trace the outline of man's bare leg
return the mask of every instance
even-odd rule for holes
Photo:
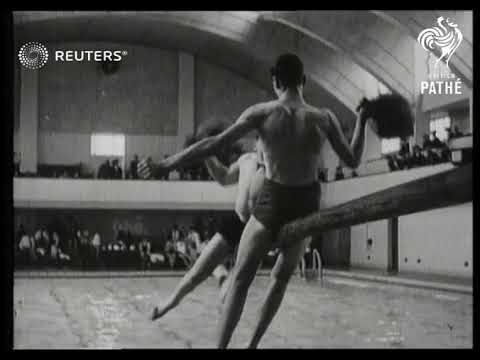
[[[217,233],[214,236],[206,246],[192,267],[182,279],[177,287],[168,299],[163,304],[158,307],[155,307],[151,318],[153,321],[160,318],[170,310],[177,306],[184,297],[198,286],[202,282],[209,277],[215,268],[222,262],[223,262],[230,249],[229,245],[222,235]]]
[[[238,251],[236,263],[228,281],[229,285],[219,325],[219,334],[217,346],[220,348],[226,348],[230,340],[234,330],[241,316],[250,285],[254,278],[260,262],[269,250],[272,242],[272,233],[268,230],[252,216],[251,216],[243,232]]]
[[[302,241],[287,249],[282,249],[278,258],[272,271],[270,284],[263,304],[257,317],[258,321],[251,339],[248,345],[249,348],[256,348],[261,339],[277,312],[283,300],[286,289],[290,279],[301,259],[305,249],[305,241]]]
[[[230,287],[231,281],[231,276],[227,276],[227,277],[223,282],[220,289],[219,295],[221,304],[224,304],[225,302],[226,296]]]

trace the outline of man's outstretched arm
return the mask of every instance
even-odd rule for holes
[[[367,119],[361,109],[357,116],[356,123],[352,139],[350,144],[348,144],[347,140],[335,115],[329,111],[325,113],[327,117],[326,128],[327,137],[333,149],[344,163],[351,168],[357,168],[360,164],[364,149],[365,135],[365,131]]]
[[[221,133],[215,136],[208,137],[192,145],[180,152],[160,162],[158,166],[161,169],[165,169],[170,170],[190,162],[196,161],[208,156],[212,155],[221,148],[227,145],[231,145],[245,135],[259,126],[266,113],[264,104],[258,104],[247,108],[234,124]]]
[[[209,173],[216,182],[223,186],[231,185],[237,183],[239,178],[239,165],[237,160],[228,167],[224,165],[214,156],[209,157],[205,160],[205,164]]]

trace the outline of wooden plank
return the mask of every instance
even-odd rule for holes
[[[328,230],[355,225],[378,220],[401,216],[413,213],[461,204],[472,200],[472,163],[454,169],[399,185],[326,209],[322,210],[307,217],[287,224],[279,232],[280,246],[286,246],[309,235],[316,235]]]

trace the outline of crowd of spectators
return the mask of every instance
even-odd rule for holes
[[[447,133],[447,138],[442,142],[438,137],[436,131],[434,131],[430,134],[424,134],[422,146],[414,145],[411,150],[408,140],[402,138],[399,153],[387,156],[386,157],[390,171],[409,169],[422,166],[438,164],[451,161],[451,151],[448,144],[451,139],[464,136],[455,125],[454,131],[450,128],[446,129]]]
[[[430,135],[426,133],[423,137],[423,142],[421,146],[415,144],[411,149],[408,139],[401,139],[400,144],[400,148],[398,152],[383,156],[387,161],[389,171],[393,171],[409,169],[422,166],[434,165],[451,161],[451,151],[449,147],[449,140],[465,136],[456,125],[452,131],[451,127],[446,129],[447,137],[443,142],[438,137],[436,131],[432,131]],[[345,170],[341,165],[336,167],[333,179],[328,179],[329,168],[320,168],[318,171],[318,178],[320,182],[336,181],[360,176],[355,170],[351,170],[350,175],[346,177]]]
[[[29,233],[25,229],[23,225],[20,225],[16,235],[16,252],[15,256],[17,265],[28,267],[40,265],[41,266],[52,266],[59,267],[70,262],[72,258],[68,254],[67,245],[62,242],[59,235],[56,231],[49,231],[45,226]]]
[[[123,171],[119,163],[119,159],[106,159],[99,167],[97,173],[97,178],[100,179],[122,179],[123,177]]]
[[[150,155],[141,159],[136,153],[131,159],[123,168],[123,159],[114,158],[103,161],[95,171],[89,170],[83,163],[67,165],[39,164],[37,173],[22,173],[20,170],[20,153],[14,152],[14,177],[21,177],[66,178],[78,178],[117,179],[179,181],[209,181],[213,180],[203,162],[183,167],[170,171],[159,172],[156,168],[155,163]],[[227,165],[235,162],[244,151],[240,143],[223,150],[218,156],[221,161]],[[170,156],[165,153],[164,158]]]
[[[140,159],[135,153],[126,169],[122,169],[119,159],[107,159],[98,168],[96,178],[101,179],[130,179],[176,181],[209,181],[213,180],[204,164],[200,162],[196,165],[183,167],[170,171],[158,172],[151,156]],[[463,134],[456,125],[453,130],[450,128],[446,129],[448,138],[443,142],[439,139],[434,130],[430,135],[424,134],[422,146],[415,145],[411,148],[406,138],[401,140],[400,150],[396,153],[385,156],[390,171],[402,170],[421,166],[437,164],[450,161],[451,156],[448,141],[454,138],[462,137]],[[94,174],[88,172],[82,164],[74,165],[39,165],[38,174],[21,174],[20,169],[21,158],[19,153],[14,152],[14,176],[32,176],[62,178],[94,178]],[[237,160],[243,151],[239,145],[222,156],[222,161],[226,164],[230,164]],[[328,182],[328,169],[321,169],[317,172],[319,181]],[[338,166],[335,171],[334,180],[341,180],[346,178],[342,167]],[[354,169],[351,173],[351,177],[356,177],[358,174]],[[166,154],[164,158],[170,156]]]
[[[118,229],[112,239],[104,239],[98,231],[91,232],[87,229],[75,225],[68,231],[56,231],[54,226],[43,227],[31,232],[26,231],[23,225],[19,226],[16,236],[15,256],[17,269],[57,268],[86,270],[105,269],[128,269],[145,270],[153,268],[168,269],[188,269],[194,264],[206,244],[215,233],[216,221],[211,215],[207,220],[205,225],[190,225],[189,228],[175,224],[156,236],[151,237],[133,234],[128,230]]]
[[[20,153],[14,152],[14,177],[30,177],[53,178],[83,179],[90,179],[94,178],[94,174],[87,169],[83,163],[72,164],[68,165],[52,164],[38,164],[37,171],[36,173],[21,171],[20,165],[21,163],[20,157]]]

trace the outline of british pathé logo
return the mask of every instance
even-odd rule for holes
[[[433,51],[437,49],[441,50],[441,54],[437,61],[437,64],[444,58],[448,68],[450,58],[463,40],[463,36],[457,25],[448,18],[439,17],[437,20],[438,27],[427,28],[420,33],[417,40],[426,51]]]
[[[434,26],[421,31],[417,39],[419,43],[429,54],[427,61],[428,73],[428,77],[430,81],[422,81],[420,89],[422,94],[461,94],[461,81],[450,71],[449,62],[452,56],[463,40],[463,36],[457,24],[452,21],[448,18],[438,17],[436,22],[438,26]],[[432,53],[437,52],[440,56],[432,63]],[[446,66],[442,63],[442,59],[445,62]]]

